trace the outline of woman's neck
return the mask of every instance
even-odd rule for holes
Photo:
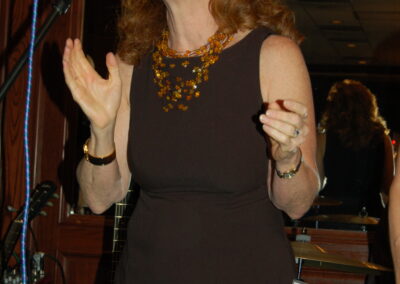
[[[167,10],[167,19],[169,31],[169,46],[173,49],[179,51],[194,50],[207,43],[208,38],[217,31],[218,27],[209,10],[209,0],[164,0]]]

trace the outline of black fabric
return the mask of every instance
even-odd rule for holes
[[[357,215],[361,211],[362,207],[366,207],[369,216],[381,217],[382,209],[379,193],[381,188],[383,173],[385,153],[384,146],[384,139],[383,132],[380,136],[379,142],[373,143],[366,147],[353,149],[345,147],[337,135],[328,131],[327,133],[326,152],[324,160],[325,174],[327,178],[327,187],[320,193],[325,196],[338,199],[343,201],[343,206],[327,208],[321,208],[321,213],[330,213],[329,210],[335,210],[331,213],[353,214]]]
[[[209,81],[200,85],[201,97],[190,102],[187,112],[178,111],[164,112],[153,79],[151,54],[145,58],[134,70],[131,97],[131,120],[129,133],[128,154],[129,165],[134,179],[141,187],[141,193],[128,227],[128,238],[117,273],[116,283],[153,284],[212,284],[216,283],[289,284],[294,278],[294,258],[283,228],[282,213],[276,209],[268,198],[266,180],[268,159],[265,139],[259,128],[258,116],[263,107],[259,78],[259,59],[262,42],[271,32],[263,27],[253,31],[240,41],[222,52],[219,61],[209,69]],[[189,58],[190,64],[189,68],[177,67],[171,71],[171,76],[193,77],[191,66],[199,65],[199,58]],[[167,59],[166,63],[175,63],[178,67],[183,59]]]

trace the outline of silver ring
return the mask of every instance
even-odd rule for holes
[[[294,137],[298,137],[300,133],[300,130],[296,128],[294,131],[293,136]]]

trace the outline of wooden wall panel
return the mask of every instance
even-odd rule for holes
[[[80,253],[76,255],[64,255],[60,257],[63,261],[63,265],[65,269],[66,277],[66,283],[107,283],[108,275],[106,270],[102,270],[95,274],[93,273],[87,273],[91,271],[96,271],[100,263],[100,258],[96,255],[85,255]]]
[[[0,1],[0,85],[3,85],[5,75],[6,67],[5,63],[7,55],[6,49],[7,45],[8,31],[8,25],[9,19],[8,15],[9,7],[9,1]],[[0,211],[1,213],[5,203],[5,193],[3,183],[3,169],[2,171],[3,165],[2,161],[3,159],[3,154],[2,147],[0,147],[0,195]],[[2,125],[3,113],[3,103],[1,100],[0,105],[0,125]],[[1,229],[3,226],[3,222],[1,217],[0,220],[0,237],[1,235]],[[2,132],[0,129],[0,146],[2,145]]]
[[[24,89],[26,78],[26,67],[8,93],[5,102],[6,107],[3,114],[4,120],[4,124],[2,133],[3,151],[5,154],[3,163],[4,167],[3,170],[5,185],[5,190],[4,201],[6,205],[10,205],[17,208],[22,205],[23,199],[22,191],[23,189],[23,164],[22,141],[23,103]],[[9,0],[9,5],[5,5],[7,10],[2,14],[7,14],[8,23],[6,24],[7,30],[6,38],[7,45],[3,53],[7,54],[4,64],[4,68],[5,72],[10,71],[17,59],[21,54],[23,49],[27,46],[27,38],[21,39],[21,28],[26,25],[26,21],[29,11],[17,6]],[[7,211],[3,212],[3,234],[6,225],[17,215]],[[20,42],[17,48],[15,43],[19,38]]]
[[[9,16],[8,18],[9,13],[8,12],[10,8],[9,7],[9,1],[1,1],[0,4],[0,57],[0,83],[3,83],[4,78],[6,53],[6,49],[8,40],[8,28]]]
[[[64,264],[63,270],[67,273],[68,284],[81,283],[105,283],[108,279],[105,275],[110,267],[108,262],[111,244],[111,233],[107,228],[110,224],[104,216],[85,216],[73,215],[70,206],[76,199],[78,191],[75,178],[75,169],[80,152],[76,139],[76,128],[78,121],[78,109],[67,89],[63,79],[61,58],[66,37],[82,37],[85,1],[74,1],[67,14],[58,18],[41,45],[37,48],[34,65],[34,78],[30,129],[32,164],[32,181],[33,185],[45,180],[53,181],[57,185],[60,198],[53,201],[54,206],[46,209],[48,216],[35,218],[32,225],[37,242],[37,248],[31,244],[30,248],[44,252],[51,257],[46,257],[46,278],[49,283],[62,283],[60,270],[53,258]],[[9,92],[5,102],[3,130],[4,136],[2,137],[4,158],[4,204],[18,208],[24,200],[24,170],[22,146],[26,72],[26,67]],[[29,34],[31,1],[21,1],[5,0],[0,2],[0,40],[0,55],[3,60],[0,70],[0,75],[10,70],[27,45],[29,38]],[[0,234],[3,238],[8,226],[17,214],[7,211],[4,205],[1,209],[2,221]],[[38,27],[45,20],[47,15],[52,12],[51,0],[42,0],[40,4]]]

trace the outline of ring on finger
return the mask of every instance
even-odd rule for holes
[[[300,130],[296,128],[295,130],[294,128],[293,137],[295,137],[295,138],[299,136],[300,132]]]

